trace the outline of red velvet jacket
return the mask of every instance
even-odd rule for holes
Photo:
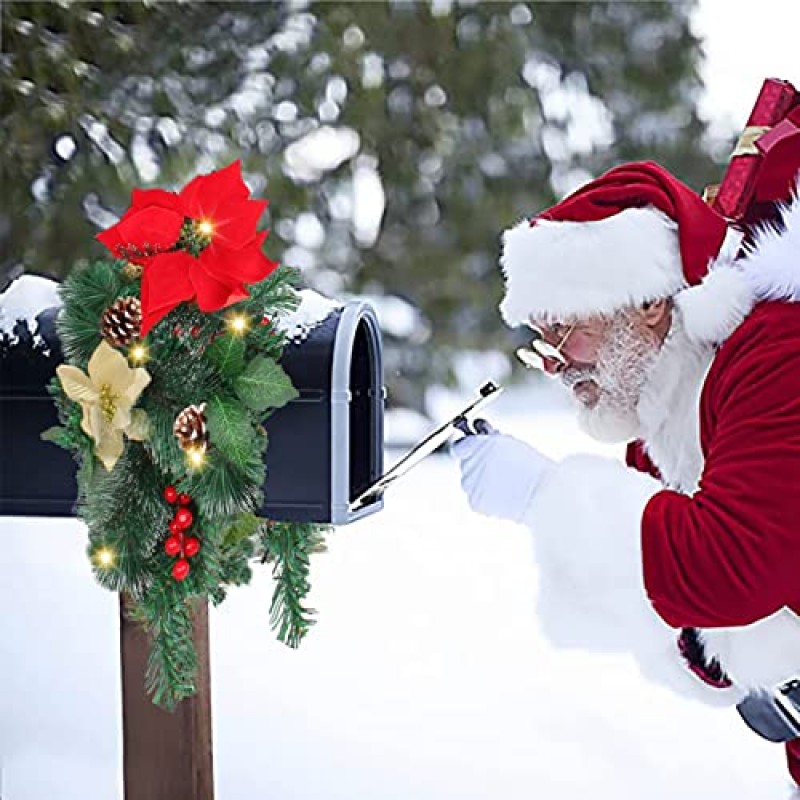
[[[647,504],[642,521],[643,572],[646,590],[656,611],[671,627],[734,627],[751,623],[787,606],[800,613],[800,304],[769,302],[758,305],[718,350],[704,383],[700,403],[700,443],[705,461],[698,491],[691,497],[667,490],[655,494]],[[628,447],[628,465],[658,475],[638,442]]]

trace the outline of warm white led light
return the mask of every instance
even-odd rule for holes
[[[115,561],[115,556],[114,551],[107,547],[103,547],[98,550],[95,555],[95,558],[98,565],[104,568],[109,568],[113,566]]]
[[[138,364],[144,363],[148,357],[148,349],[143,343],[137,343],[132,346],[129,351],[129,357],[132,362]]]
[[[210,237],[214,234],[215,227],[212,221],[206,220],[200,220],[196,226],[198,232],[204,236]]]
[[[249,329],[249,320],[247,316],[243,314],[233,314],[228,318],[227,323],[229,330],[235,335],[242,335]]]
[[[188,448],[186,452],[186,457],[189,464],[193,469],[200,469],[206,464],[206,455],[205,450],[199,447]]]

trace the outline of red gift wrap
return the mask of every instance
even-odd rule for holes
[[[800,96],[794,86],[787,81],[776,79],[765,79],[744,131],[732,155],[730,163],[713,201],[713,208],[731,221],[745,221],[756,205],[789,198],[800,163]]]

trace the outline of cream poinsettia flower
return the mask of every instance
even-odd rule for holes
[[[122,454],[124,447],[123,433],[133,440],[143,440],[147,435],[148,420],[145,411],[131,408],[152,378],[144,368],[131,368],[123,355],[104,341],[95,350],[88,363],[88,375],[76,367],[68,365],[60,365],[56,371],[67,396],[81,405],[83,410],[81,428],[95,441],[95,452],[107,470],[111,471]]]

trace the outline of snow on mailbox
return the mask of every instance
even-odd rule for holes
[[[298,311],[280,323],[289,338],[280,361],[300,395],[265,421],[269,439],[268,473],[265,490],[264,517],[281,520],[346,523],[383,508],[382,495],[376,496],[372,502],[353,511],[352,502],[381,477],[383,470],[383,446],[384,390],[380,330],[374,310],[368,303],[356,301],[337,306],[312,292],[301,292],[302,301]]]
[[[345,524],[383,508],[382,492],[354,508],[353,501],[381,477],[383,470],[383,437],[384,397],[381,335],[374,309],[367,303],[355,300],[339,305],[308,291],[302,291],[300,308],[279,323],[288,337],[281,361],[300,395],[263,422],[269,437],[263,516],[275,520]],[[40,433],[57,424],[56,410],[46,387],[63,358],[55,327],[58,310],[54,283],[35,276],[22,276],[0,298],[0,426],[3,450],[0,469],[0,515],[73,516],[77,492],[74,462],[68,453],[40,439]]]

